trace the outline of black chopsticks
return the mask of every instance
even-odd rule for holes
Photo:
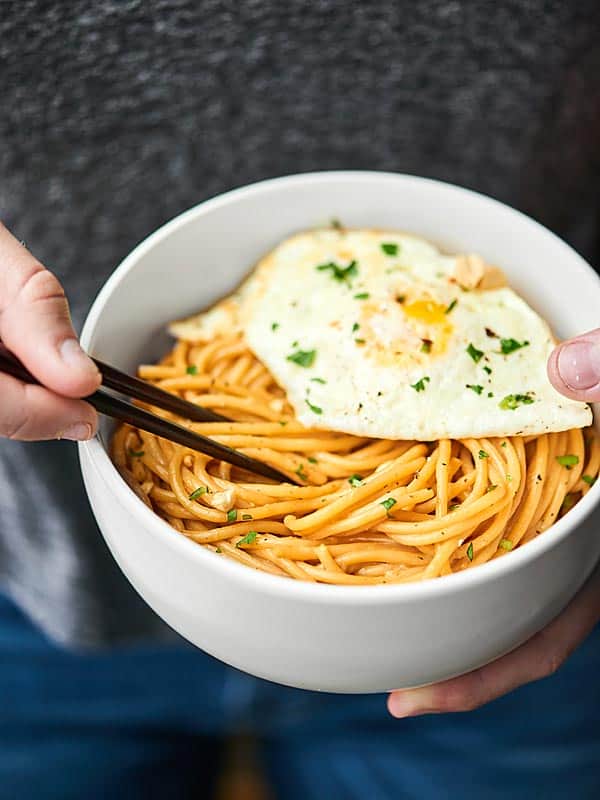
[[[246,470],[278,482],[296,482],[289,477],[263,462],[248,456],[236,450],[151,413],[123,399],[99,389],[91,395],[84,398],[99,412],[140,429]],[[139,379],[129,375],[97,359],[93,359],[98,367],[102,376],[102,385],[110,389],[195,421],[210,422],[229,422],[228,418],[184,400]],[[30,373],[14,354],[5,347],[0,340],[0,370],[26,383],[40,384],[38,380]]]

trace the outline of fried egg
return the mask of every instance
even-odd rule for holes
[[[546,363],[555,343],[548,325],[507,285],[502,272],[472,255],[447,255],[417,236],[388,231],[323,229],[292,235],[264,258],[238,291],[206,312],[170,325],[172,335],[192,341],[206,341],[216,334],[239,331],[286,392],[298,419],[307,426],[345,432],[365,437],[428,440],[454,438],[540,434],[590,425],[592,417],[588,405],[558,395],[546,376]]]

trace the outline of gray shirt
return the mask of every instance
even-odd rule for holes
[[[600,224],[600,4],[595,0],[503,0],[484,2],[449,0],[347,2],[343,0],[248,0],[234,4],[231,0],[77,1],[66,4],[21,0],[0,3],[0,217],[63,280],[78,328],[101,284],[133,245],[176,213],[223,190],[271,176],[320,169],[359,168],[403,171],[456,182],[494,196],[538,218],[598,265]],[[0,584],[41,627],[62,642],[75,645],[104,644],[127,638],[168,635],[167,630],[135,594],[115,566],[96,527],[82,487],[74,445],[60,442],[26,444],[0,441]]]

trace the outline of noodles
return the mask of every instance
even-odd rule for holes
[[[221,336],[204,345],[180,341],[160,365],[140,367],[139,376],[171,392],[230,417],[233,422],[185,423],[192,429],[269,463],[303,485],[267,483],[250,474],[127,425],[119,426],[112,440],[113,460],[135,491],[179,533],[217,553],[262,571],[307,581],[351,585],[411,582],[450,574],[502,556],[546,530],[590,488],[600,470],[600,443],[592,428],[533,436],[427,442],[376,440],[303,427],[296,420],[281,388],[238,336]],[[153,412],[172,419],[168,413],[152,407]]]

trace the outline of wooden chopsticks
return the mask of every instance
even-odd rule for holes
[[[295,480],[263,462],[248,456],[236,450],[151,413],[123,399],[99,389],[91,395],[83,398],[101,413],[183,446],[278,482],[295,482]],[[102,375],[102,385],[112,390],[171,412],[193,421],[228,422],[228,418],[172,395],[159,388],[127,374],[97,359],[93,359]],[[31,374],[14,354],[0,342],[0,370],[26,383],[39,384],[38,380]]]

